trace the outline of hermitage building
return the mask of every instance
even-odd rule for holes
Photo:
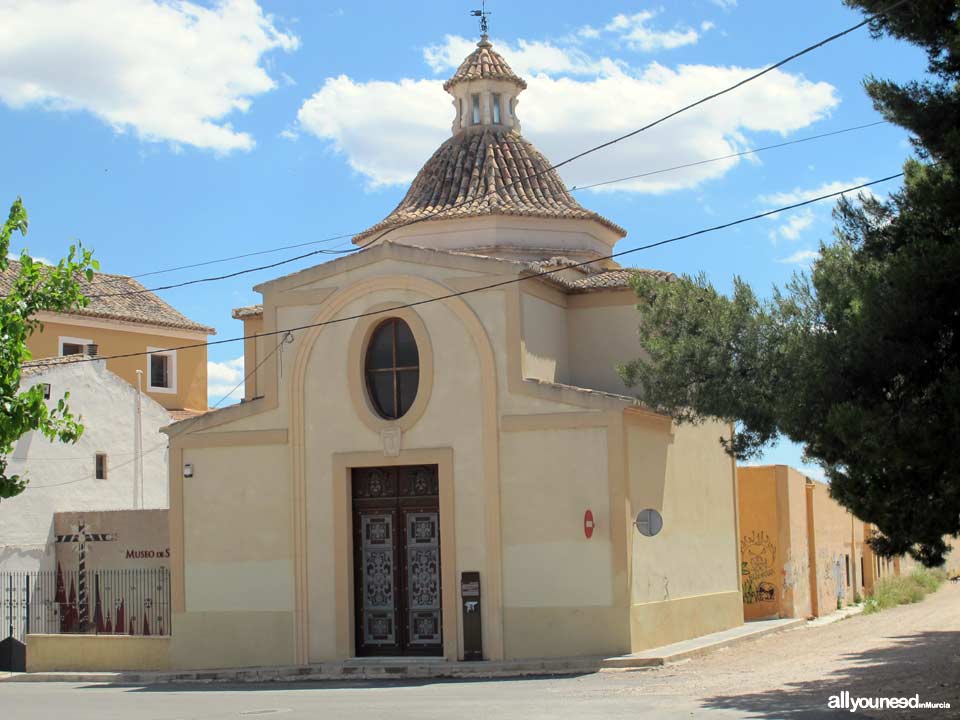
[[[396,655],[434,656],[448,662],[626,654],[742,624],[735,467],[717,440],[732,429],[718,423],[680,426],[632,397],[616,372],[616,365],[641,355],[636,329],[641,317],[629,282],[637,271],[669,279],[667,272],[627,269],[607,259],[627,231],[577,203],[546,158],[521,135],[518,98],[526,86],[484,38],[443,87],[453,98],[452,136],[426,161],[400,205],[385,219],[353,239],[360,252],[258,285],[263,304],[234,311],[246,330],[245,365],[249,373],[243,403],[169,426],[170,512],[173,624],[171,665],[182,669],[304,664]]]

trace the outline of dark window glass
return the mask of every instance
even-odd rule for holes
[[[95,475],[96,479],[101,480],[106,479],[107,471],[107,457],[105,453],[96,453],[95,458]]]
[[[150,367],[151,373],[150,384],[153,387],[166,388],[170,387],[168,370],[169,364],[169,357],[161,355],[152,355],[150,361]]]
[[[391,371],[369,372],[368,379],[368,385],[373,403],[380,415],[391,418],[397,417],[395,404],[394,381],[394,375]]]
[[[67,356],[79,354],[83,354],[84,350],[84,346],[80,344],[68,343],[62,343],[62,355]]]
[[[397,366],[403,368],[417,368],[419,364],[419,355],[415,340],[409,327],[405,322],[399,321],[397,324]]]
[[[365,360],[365,370],[367,389],[373,404],[380,415],[389,419],[395,419],[404,415],[412,405],[416,396],[419,380],[419,353],[411,330],[403,320],[391,318],[378,325],[370,339]]]

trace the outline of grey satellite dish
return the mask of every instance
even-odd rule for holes
[[[648,508],[640,511],[637,515],[635,524],[639,532],[643,535],[649,537],[657,535],[661,530],[663,526],[663,520],[661,515],[657,510]]]

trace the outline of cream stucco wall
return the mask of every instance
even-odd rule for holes
[[[569,344],[567,331],[566,308],[525,292],[521,296],[524,332],[523,337],[524,352],[523,357],[523,369],[524,377],[541,379],[549,382],[570,383],[568,355]]]
[[[352,568],[348,478],[350,467],[426,463],[439,465],[445,654],[451,661],[463,656],[457,588],[461,571],[481,572],[484,655],[490,659],[613,653],[738,623],[737,571],[733,467],[718,446],[714,425],[664,432],[670,420],[644,411],[632,431],[630,484],[628,492],[625,414],[637,405],[627,399],[545,384],[563,363],[566,308],[541,297],[523,298],[516,285],[403,309],[421,347],[421,403],[398,421],[384,421],[371,413],[360,371],[363,339],[382,316],[363,317],[397,305],[416,303],[499,280],[516,267],[488,259],[441,256],[425,250],[388,245],[259,286],[264,295],[263,331],[312,323],[265,361],[256,379],[259,399],[202,417],[186,430],[171,428],[171,540],[174,551],[174,662],[179,666],[230,666],[346,659],[353,655]],[[663,557],[651,565],[636,544],[629,514],[657,486],[672,524],[659,542]],[[635,597],[632,630],[629,576],[641,588],[652,573],[670,573],[671,597]],[[589,507],[598,523],[593,539],[583,536],[583,515]],[[278,337],[257,342],[258,353],[275,349]],[[400,431],[398,447],[385,440],[382,430]],[[268,588],[242,589],[255,576]],[[194,478],[182,478],[182,463],[193,465]]]
[[[736,528],[736,486],[732,463],[717,440],[729,427],[716,423],[677,426],[642,422],[627,426],[627,451],[629,475],[629,516],[647,507],[660,511],[664,527],[658,536],[646,537],[631,529],[631,610],[632,648],[636,650],[734,626],[742,622]],[[674,609],[670,604],[684,601]]]
[[[617,365],[645,355],[639,342],[638,331],[640,316],[636,308],[637,299],[632,290],[619,290],[610,292],[571,297],[568,302],[567,319],[567,333],[570,339],[569,350],[569,377],[572,384],[620,394],[630,393],[616,371]]]
[[[32,634],[27,636],[26,669],[28,673],[57,672],[163,671],[171,668],[171,637],[159,637],[55,634],[51,635]]]

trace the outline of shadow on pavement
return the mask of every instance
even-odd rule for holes
[[[893,645],[844,655],[847,666],[825,678],[811,681],[790,683],[778,689],[752,694],[716,696],[703,700],[705,709],[735,710],[748,713],[757,718],[819,718],[852,717],[926,718],[957,717],[960,710],[960,632],[927,632],[891,638]],[[851,696],[872,697],[912,697],[919,694],[920,701],[949,702],[952,709],[927,709],[859,710],[852,714],[849,709],[833,710],[828,707],[829,698],[846,690]]]

